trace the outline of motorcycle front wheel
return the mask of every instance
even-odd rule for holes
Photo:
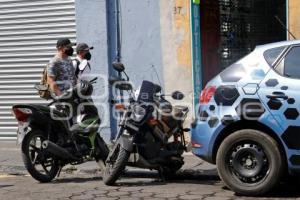
[[[47,139],[41,131],[37,130],[33,130],[28,133],[25,137],[22,143],[22,156],[25,167],[31,176],[35,179],[39,181],[44,183],[49,182],[53,179],[54,179],[57,174],[59,170],[59,165],[57,160],[51,155],[43,150],[42,145],[43,141]]]
[[[103,180],[106,185],[113,185],[120,176],[126,166],[126,164],[129,158],[130,154],[131,153],[127,151],[123,148],[122,148],[120,144],[116,144],[116,146],[111,153],[108,158],[106,162],[106,167],[103,176]]]

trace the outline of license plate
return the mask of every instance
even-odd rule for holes
[[[30,126],[29,128],[28,123],[23,123],[25,124],[19,124],[19,126],[17,132],[17,145],[20,145],[22,142],[26,134],[30,131]]]

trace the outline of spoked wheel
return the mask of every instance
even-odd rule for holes
[[[218,151],[217,158],[217,166],[219,174],[222,179],[227,186],[238,194],[247,195],[261,195],[267,192],[275,186],[280,180],[283,173],[285,164],[278,145],[276,141],[271,137],[264,133],[259,131],[247,129],[236,132],[226,138],[221,145]]]
[[[115,146],[112,151],[108,157],[108,158],[106,161],[106,167],[103,176],[103,180],[106,185],[113,185],[120,176],[123,170],[126,166],[126,164],[129,158],[130,154],[129,152],[122,148],[120,144],[115,144]]]
[[[23,141],[22,146],[22,153],[23,161],[25,165],[26,168],[32,177],[41,182],[50,182],[57,174],[59,170],[59,166],[57,160],[48,153],[44,151],[42,147],[42,142],[47,139],[46,138],[40,131],[30,131],[26,136]]]

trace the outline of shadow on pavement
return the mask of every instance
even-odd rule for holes
[[[278,186],[272,191],[268,194],[263,197],[276,198],[295,198],[300,197],[299,183],[300,183],[299,181],[295,182],[290,182],[292,181],[288,182],[282,183]]]
[[[164,185],[170,183],[181,183],[200,184],[213,185],[218,182],[220,181],[220,180],[215,169],[211,170],[181,170],[174,175],[170,180],[170,178],[165,181],[166,182],[159,181],[159,176],[157,172],[158,171],[144,171],[134,170],[126,171],[126,173],[121,177],[123,180],[116,185],[120,186],[124,186],[128,187],[135,186],[139,186],[144,185],[142,186],[151,185]],[[153,181],[151,181],[147,182],[148,181],[127,182],[128,178],[143,178],[156,179]]]
[[[161,185],[165,185],[169,183],[186,183],[190,184],[209,185],[215,185],[221,182],[221,181],[217,173],[216,168],[211,170],[181,170],[171,179],[169,179],[165,182],[158,182],[158,173],[155,171],[141,171],[135,170],[127,171],[123,176],[121,180],[117,184],[117,186],[131,187],[138,186],[146,186]],[[278,186],[272,191],[268,194],[261,197],[272,198],[270,199],[277,198],[295,198],[300,197],[300,193],[299,186],[300,181],[296,180],[297,181],[291,181],[282,183]],[[148,178],[157,179],[154,181],[138,181],[130,182],[125,179],[128,178]],[[227,187],[223,186],[223,190],[229,190]],[[215,187],[222,187],[222,184]]]
[[[169,183],[176,183],[199,184],[199,186],[204,185],[216,185],[216,187],[222,187],[221,181],[215,169],[207,170],[181,170],[171,179],[166,180],[165,182],[159,181],[159,177],[157,171],[151,171],[135,169],[130,169],[124,173],[122,177],[117,182],[115,186],[120,187],[141,187],[145,186],[166,185]],[[300,181],[295,180],[283,183],[282,183],[271,192],[268,194],[260,197],[271,198],[269,199],[280,198],[295,198],[300,197],[300,193],[299,186]],[[75,183],[85,183],[95,181],[102,181],[102,176],[101,178],[98,174],[97,177],[87,177],[69,178],[63,177],[59,178],[52,182],[52,184]],[[223,187],[224,190],[230,190],[224,186]],[[150,180],[144,180],[148,178]]]
[[[6,187],[11,187],[15,185],[10,185],[6,184],[8,185],[0,185],[0,189]]]
[[[82,178],[84,177],[72,178],[66,178],[64,177],[56,179],[55,180],[51,182],[51,184],[55,184],[70,183],[83,183],[95,181],[102,181],[102,177],[96,176],[98,177],[86,177]]]
[[[296,185],[294,185],[290,183],[282,183],[273,190],[269,193],[265,195],[258,197],[274,199],[280,198],[298,198],[300,197],[299,184],[299,183]],[[223,189],[228,190],[228,188],[224,187],[223,188]],[[243,197],[240,195],[235,195],[241,197]]]

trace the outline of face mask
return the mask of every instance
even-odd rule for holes
[[[65,50],[65,54],[69,56],[72,56],[73,55],[74,49],[71,47],[67,47]]]
[[[91,58],[91,53],[89,52],[87,52],[84,57],[86,60],[90,60]]]

